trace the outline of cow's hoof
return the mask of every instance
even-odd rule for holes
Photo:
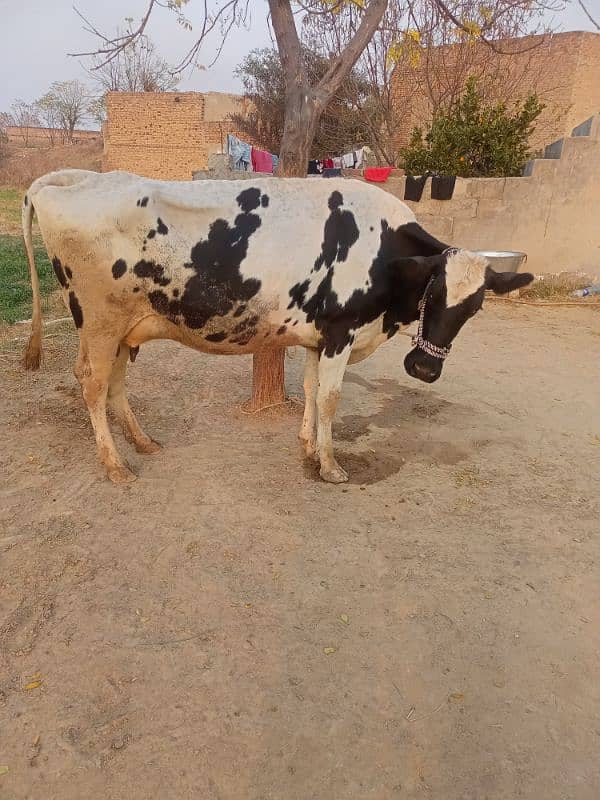
[[[348,475],[343,468],[338,465],[340,464],[336,464],[332,469],[326,469],[322,467],[320,471],[320,476],[324,481],[336,484],[342,483],[348,481]]]
[[[137,478],[137,476],[127,468],[123,466],[118,466],[114,467],[108,468],[107,473],[109,479],[114,483],[118,485],[125,485],[134,482]]]
[[[137,452],[143,454],[155,454],[161,451],[162,447],[159,443],[148,437],[147,439],[136,441],[134,445]]]

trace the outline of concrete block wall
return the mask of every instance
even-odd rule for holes
[[[600,113],[591,118],[591,124],[582,127],[589,134],[566,137],[559,159],[537,159],[532,162],[531,174],[527,177],[476,179],[457,179],[452,200],[431,200],[431,178],[425,185],[422,199],[419,203],[408,202],[422,226],[448,244],[474,249],[523,251],[528,255],[528,269],[537,274],[579,270],[600,278]],[[395,178],[380,187],[403,200],[405,178]]]

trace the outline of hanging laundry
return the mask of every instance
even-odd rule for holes
[[[426,174],[418,177],[406,175],[404,198],[406,200],[417,202],[421,200],[424,187],[429,174]]]
[[[322,175],[327,178],[338,177],[342,177],[342,172],[341,168],[324,168]]]
[[[227,151],[231,158],[232,162],[232,168],[237,171],[252,171],[252,166],[251,152],[252,150],[251,145],[241,140],[232,134],[228,134],[227,139]]]
[[[392,171],[392,167],[369,167],[364,170],[364,177],[367,181],[374,182],[385,182],[389,177]]]
[[[272,174],[273,170],[273,163],[271,154],[266,151],[253,148],[251,154],[253,167],[255,172],[270,173]]]
[[[278,166],[279,162],[279,157],[276,155],[272,154],[271,156],[272,162],[272,171],[275,172]]]
[[[333,163],[333,168],[340,169],[342,168],[342,158],[340,157],[335,157],[332,159]]]
[[[431,198],[441,200],[449,200],[452,198],[455,186],[456,176],[433,176],[431,186]]]
[[[310,160],[308,163],[308,174],[310,175],[321,174],[323,169],[321,160]]]
[[[355,168],[361,168],[363,163],[364,153],[364,148],[360,148],[354,151]]]
[[[345,168],[354,168],[354,152],[344,154],[341,158],[342,158],[342,166]]]
[[[322,160],[323,169],[330,169],[334,168],[333,158],[327,158]]]

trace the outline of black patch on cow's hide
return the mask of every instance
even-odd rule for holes
[[[201,329],[213,316],[225,316],[239,303],[245,304],[259,292],[261,285],[260,280],[254,278],[242,279],[240,268],[247,254],[250,237],[261,226],[261,217],[251,212],[261,207],[261,190],[252,186],[241,192],[236,199],[242,213],[237,215],[232,226],[227,220],[218,218],[211,223],[207,239],[198,241],[191,250],[191,262],[184,265],[195,273],[187,280],[180,299],[170,299],[163,291],[153,291],[148,296],[153,308],[176,324],[184,323],[188,328]],[[255,330],[250,328],[243,332],[243,338],[254,336]]]
[[[359,231],[353,213],[347,210],[340,210],[343,203],[343,195],[337,190],[330,195],[328,203],[331,213],[324,226],[324,237],[321,247],[321,253],[314,263],[314,271],[318,271],[324,264],[328,269],[336,262],[346,262],[350,247],[359,239]]]
[[[164,275],[164,267],[153,261],[141,260],[136,263],[133,269],[134,274],[141,278],[151,278],[156,285],[163,286],[168,286],[172,280]]]
[[[75,325],[79,330],[83,325],[83,313],[77,297],[74,291],[69,291],[69,307],[74,320]]]
[[[157,232],[153,229],[150,229],[147,235],[148,240],[149,239],[151,239],[155,237],[156,233]]]
[[[222,331],[206,335],[204,338],[208,341],[215,342],[221,342],[227,338],[227,333]]]
[[[134,292],[132,293],[136,293],[140,291],[140,287],[136,286],[137,287],[134,287],[132,291]]]
[[[276,335],[281,335],[286,332],[286,327],[285,325],[281,325],[278,329],[276,333],[278,334]]]
[[[125,273],[127,269],[127,264],[123,259],[119,259],[112,265],[112,274],[114,279],[116,280],[122,277]]]
[[[62,288],[68,288],[69,284],[62,265],[60,260],[57,256],[52,259],[52,265],[56,276]]]
[[[64,268],[65,273],[68,279],[71,280],[73,275],[72,270],[68,267],[70,266],[65,265]]]
[[[130,347],[129,352],[130,359],[131,363],[134,363],[136,359],[139,352],[140,347],[139,345],[135,347]]]
[[[175,298],[179,297],[179,290],[178,288],[174,288],[172,291],[172,296]]]
[[[158,234],[163,235],[167,235],[169,230],[160,217],[157,220],[157,225],[156,229]]]
[[[247,306],[244,304],[242,304],[238,306],[233,315],[234,317],[238,317],[242,315],[244,312]]]
[[[284,321],[285,324],[289,324],[287,323],[291,322],[291,317],[287,317]]]
[[[24,198],[24,206],[28,207],[28,198],[27,193]]]
[[[138,206],[145,207],[147,206],[149,198],[147,196],[140,199],[138,199],[137,204]]]
[[[415,257],[440,254],[447,248],[428,234],[414,222],[393,230],[384,218],[381,222],[380,246],[369,270],[369,280],[365,287],[356,289],[342,306],[333,287],[334,259],[333,235],[329,244],[327,226],[340,207],[341,194],[335,191],[328,201],[332,214],[327,221],[322,253],[315,263],[316,270],[324,263],[328,267],[326,273],[309,297],[310,280],[294,285],[289,291],[291,301],[287,308],[297,307],[305,313],[307,322],[313,322],[320,334],[320,350],[330,357],[340,353],[353,342],[352,330],[358,329],[383,315],[383,330],[389,337],[397,331],[400,323],[408,324],[418,318],[417,306],[432,273]],[[338,259],[340,246],[339,236],[335,239],[335,248]]]

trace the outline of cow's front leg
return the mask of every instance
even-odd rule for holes
[[[304,377],[304,387],[305,401],[304,414],[301,428],[299,433],[299,437],[303,443],[307,457],[316,459],[317,455],[316,429],[317,427],[317,409],[316,405],[318,380],[319,355],[317,350],[306,349],[306,353]]]
[[[350,350],[348,346],[342,353],[327,357],[324,351],[319,358],[318,371],[317,410],[317,445],[320,462],[320,475],[326,481],[334,483],[341,483],[348,480],[348,475],[339,465],[334,458],[332,436],[332,422],[340,399],[342,382],[345,370],[350,354]]]

